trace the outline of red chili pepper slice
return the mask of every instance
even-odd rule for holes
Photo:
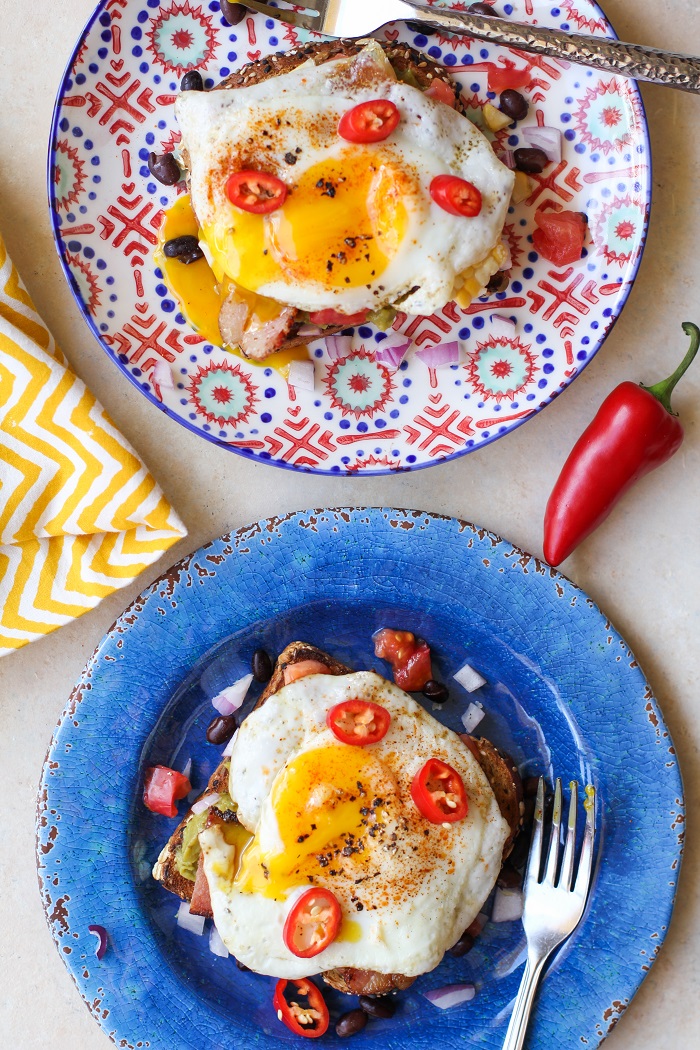
[[[178,811],[174,802],[185,797],[192,789],[189,779],[182,774],[168,767],[159,765],[148,769],[144,782],[143,802],[149,810],[170,817],[176,816]]]
[[[387,733],[391,719],[390,713],[383,707],[375,703],[358,699],[352,699],[333,706],[328,712],[326,721],[335,736],[343,743],[358,746],[364,746],[379,742]]]
[[[338,133],[343,139],[355,143],[372,143],[384,140],[390,136],[400,122],[400,113],[396,105],[388,100],[378,99],[364,102],[347,111],[341,119],[338,128]]]
[[[282,207],[288,195],[287,186],[278,178],[270,174],[248,170],[244,170],[231,175],[226,182],[226,193],[231,203],[245,211],[256,214],[268,214]]]
[[[329,890],[314,886],[301,894],[290,911],[285,922],[283,934],[285,945],[296,956],[302,958],[310,958],[324,951],[335,939],[338,934],[342,919],[340,904],[334,894]]]
[[[450,765],[436,758],[430,758],[414,777],[411,786],[411,795],[415,804],[423,816],[432,823],[456,822],[465,818],[468,812],[468,802],[464,784],[459,774]]]
[[[558,565],[606,518],[623,495],[636,481],[671,458],[683,442],[683,429],[671,406],[672,391],[697,354],[700,347],[700,328],[686,321],[682,326],[691,344],[681,364],[669,378],[650,387],[641,386],[628,381],[619,384],[605,399],[593,420],[574,446],[553,489],[546,508],[544,527],[544,554],[550,565]]]
[[[476,217],[482,211],[482,196],[479,190],[469,182],[454,175],[439,175],[432,180],[430,187],[430,194],[434,201],[444,210],[451,214],[464,217]]]
[[[309,315],[309,319],[310,323],[321,327],[334,326],[352,327],[364,323],[367,319],[370,310],[365,309],[349,316],[333,309],[320,310]]]
[[[375,655],[390,662],[392,666],[394,681],[401,688],[410,692],[420,691],[432,677],[431,656],[429,647],[425,642],[417,640],[411,632],[399,631],[385,628],[374,634]]]
[[[329,1025],[329,1013],[328,1008],[319,989],[309,979],[289,980],[282,979],[277,982],[273,998],[273,1005],[278,1017],[293,1033],[309,1038],[318,1038],[325,1034]]]

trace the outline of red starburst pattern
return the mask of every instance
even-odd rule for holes
[[[153,54],[154,58],[165,70],[179,77],[188,70],[196,68],[206,68],[215,55],[218,38],[212,17],[204,13],[202,7],[194,7],[186,0],[184,4],[173,2],[169,8],[162,8],[156,17],[151,20],[151,29],[146,35],[149,41],[148,48]]]
[[[559,6],[566,17],[566,21],[575,24],[579,30],[584,30],[592,34],[605,34],[607,28],[604,19],[599,16],[595,16],[589,11],[585,14],[579,11],[572,0],[563,0]]]
[[[598,212],[592,231],[592,237],[599,254],[604,255],[608,265],[616,264],[622,266],[627,265],[640,249],[638,238],[639,231],[644,229],[646,209],[639,199],[631,195],[616,196]]]
[[[187,389],[197,412],[210,424],[215,424],[220,428],[239,425],[248,421],[253,407],[258,401],[256,395],[257,387],[252,384],[250,375],[242,370],[241,366],[224,360],[219,362],[209,362],[206,367],[199,366],[197,373],[192,375]]]
[[[97,278],[86,261],[75,254],[66,251],[65,258],[79,289],[80,296],[88,311],[94,315],[97,309],[101,304],[100,295],[102,290],[99,286]]]
[[[503,401],[512,401],[532,383],[537,367],[537,357],[531,352],[530,345],[523,344],[518,337],[503,337],[490,337],[483,342],[478,342],[475,350],[469,354],[469,362],[464,366],[474,391],[484,400],[492,399],[499,403]]]
[[[611,152],[622,153],[632,141],[635,128],[640,126],[642,122],[640,106],[637,97],[620,78],[613,78],[608,82],[601,80],[592,87],[587,89],[574,118],[576,127],[583,141],[588,144],[592,152],[599,152],[607,157]]]
[[[325,384],[333,408],[341,411],[344,416],[351,415],[358,419],[362,417],[373,418],[375,414],[384,410],[388,401],[392,400],[391,394],[394,387],[390,373],[374,356],[363,348],[333,362],[328,369],[325,379]]]
[[[522,237],[518,234],[514,223],[506,223],[503,229],[503,239],[508,245],[511,258],[512,267],[517,268],[520,264],[520,259],[523,250],[521,246]]]
[[[369,470],[382,471],[386,469],[398,472],[401,468],[401,463],[400,458],[395,458],[385,454],[381,456],[372,455],[368,457],[358,458],[346,468],[348,473],[358,473],[362,471]]]
[[[76,203],[85,185],[85,176],[84,163],[79,157],[77,149],[69,145],[66,140],[59,140],[56,144],[56,160],[53,171],[53,180],[56,187],[56,203],[59,210],[69,210],[70,205]]]

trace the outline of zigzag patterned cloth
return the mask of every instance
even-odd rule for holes
[[[129,583],[187,532],[155,481],[81,381],[72,374],[24,288],[0,238],[0,655],[5,655],[92,609],[107,595]]]

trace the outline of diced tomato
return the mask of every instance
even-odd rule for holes
[[[438,102],[442,102],[454,109],[456,105],[456,97],[455,92],[451,86],[445,81],[436,77],[424,94]]]
[[[144,782],[143,801],[147,808],[153,812],[170,817],[177,817],[177,808],[175,802],[185,797],[192,790],[190,782],[184,775],[168,767],[158,766],[148,768]]]
[[[279,1019],[295,1034],[311,1038],[317,1038],[325,1034],[329,1025],[329,1012],[320,990],[309,979],[277,980],[273,1001],[273,1007]]]
[[[256,214],[268,214],[282,207],[288,195],[287,185],[278,178],[267,173],[245,170],[231,175],[226,182],[226,194],[232,203],[243,210]]]
[[[213,915],[209,886],[207,878],[204,871],[203,862],[203,854],[200,853],[192,897],[190,903],[190,913],[196,915],[211,918]]]
[[[400,122],[400,113],[396,105],[388,99],[377,99],[363,102],[346,112],[341,119],[338,128],[338,132],[341,138],[353,143],[372,143],[384,140],[390,136]]]
[[[446,822],[451,823],[463,819],[468,814],[468,802],[464,784],[459,774],[449,764],[432,757],[414,776],[411,788],[412,799],[423,816],[432,823],[440,824]]]
[[[581,213],[565,210],[556,211],[550,208],[539,208],[535,214],[536,229],[533,234],[533,245],[538,254],[557,265],[566,265],[580,260],[586,233],[586,219]]]
[[[433,179],[430,185],[430,193],[432,198],[442,209],[451,214],[464,217],[475,217],[482,211],[482,196],[480,192],[472,183],[453,175],[439,175]]]
[[[393,670],[394,680],[399,687],[407,691],[420,691],[432,677],[430,649],[425,642],[419,642],[411,632],[382,629],[374,635],[375,655],[390,662]]]
[[[514,64],[507,64],[502,67],[489,66],[488,77],[488,89],[493,92],[500,95],[504,90],[511,89],[518,89],[526,86],[530,83],[531,77],[531,72],[528,68],[522,69],[517,69]]]
[[[358,746],[363,746],[379,742],[387,733],[392,718],[386,708],[375,703],[358,699],[351,699],[335,705],[328,711],[326,722],[335,736],[343,743]]]
[[[312,313],[309,317],[310,323],[321,327],[336,326],[350,327],[362,324],[366,321],[369,313],[370,312],[366,309],[352,315],[346,315],[332,309],[326,309]]]
[[[304,677],[315,674],[328,674],[329,670],[327,665],[315,660],[307,660],[287,665],[284,670],[284,684],[286,685]]]
[[[283,934],[285,945],[296,956],[302,958],[310,958],[317,955],[327,948],[335,939],[339,931],[342,919],[340,904],[334,894],[329,890],[319,887],[313,887],[301,894],[292,907],[285,922]]]

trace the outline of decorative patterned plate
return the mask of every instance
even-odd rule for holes
[[[354,510],[304,512],[261,522],[213,542],[169,570],[121,616],[88,663],[62,715],[44,769],[38,803],[38,866],[44,908],[59,952],[94,1017],[118,1046],[171,1050],[293,1046],[300,1042],[277,1021],[271,1002],[274,980],[238,970],[233,960],[212,956],[207,941],[175,926],[178,901],[152,880],[150,869],[175,822],[153,815],[139,801],[144,768],[159,761],[181,769],[191,756],[193,785],[201,790],[220,755],[204,738],[213,711],[208,698],[247,671],[251,653],[259,644],[276,653],[293,638],[308,639],[356,668],[376,667],[370,635],[381,624],[414,629],[431,641],[438,676],[445,681],[468,659],[488,681],[479,693],[487,714],[479,731],[513,754],[528,774],[538,771],[595,783],[599,796],[600,852],[585,920],[554,962],[543,985],[527,1046],[532,1050],[567,1050],[598,1045],[618,1019],[655,959],[669,923],[679,866],[683,826],[682,784],[674,750],[657,704],[632,653],[595,604],[563,576],[491,534],[466,523],[416,511]],[[413,1050],[474,1046],[499,1050],[522,971],[524,939],[521,923],[489,924],[467,957],[447,960],[400,996],[400,1007],[392,1021],[372,1021],[352,1046]],[[440,1012],[419,993],[460,980],[474,981],[478,990],[473,1002]],[[438,716],[457,729],[467,696],[453,683],[451,700]],[[110,945],[101,962],[95,958],[91,922],[107,927]],[[332,1019],[357,1001],[330,992]]]
[[[564,159],[535,178],[530,199],[511,210],[505,230],[514,266],[510,289],[463,310],[452,304],[431,318],[398,316],[396,326],[421,348],[458,338],[462,344],[462,364],[432,370],[413,355],[394,373],[363,352],[383,337],[370,326],[357,328],[350,354],[333,363],[320,340],[311,349],[316,367],[315,391],[292,391],[280,371],[252,364],[209,344],[187,326],[152,259],[162,212],[177,196],[154,182],[146,165],[149,151],[171,150],[180,138],[172,109],[182,72],[199,67],[210,87],[236,67],[269,52],[292,47],[310,35],[254,15],[233,29],[223,22],[217,0],[102,0],[79,40],[60,87],[50,140],[49,188],[54,229],[66,275],[87,322],[115,364],[164,412],[221,446],[276,465],[320,473],[377,474],[426,466],[476,449],[515,428],[564,389],[594,355],[622,309],[638,267],[645,237],[650,199],[649,143],[640,95],[634,83],[553,60],[527,56],[463,38],[417,36],[400,23],[387,27],[380,36],[403,39],[443,61],[461,84],[472,119],[482,125],[489,69],[508,60],[531,69],[530,118],[562,129]],[[534,210],[547,200],[587,213],[591,229],[584,259],[561,269],[536,256],[531,243]],[[587,32],[615,35],[592,0],[518,0],[497,6],[507,15]],[[513,318],[518,325],[512,338],[490,323],[493,312]],[[157,362],[171,365],[172,388],[153,377]],[[516,133],[495,135],[499,151],[522,144]]]

